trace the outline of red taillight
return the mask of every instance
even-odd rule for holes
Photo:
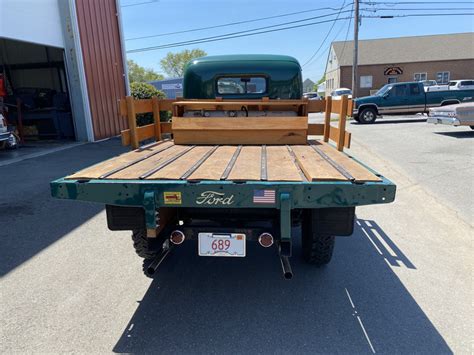
[[[178,245],[183,243],[185,239],[185,237],[184,233],[178,230],[176,230],[172,232],[170,236],[170,240],[173,244]]]
[[[272,246],[274,242],[273,236],[271,234],[267,233],[263,233],[259,236],[258,241],[261,246],[266,248]]]

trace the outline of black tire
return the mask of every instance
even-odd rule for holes
[[[468,126],[473,130],[474,130],[474,126]]]
[[[136,252],[139,257],[143,258],[148,260],[153,259],[157,256],[158,252],[154,250],[150,250],[148,238],[146,236],[146,231],[144,230],[136,230],[131,233],[133,234],[132,235],[133,245]]]
[[[304,210],[303,214],[302,229],[302,252],[303,258],[306,262],[317,266],[321,266],[329,263],[332,257],[335,241],[335,236],[331,235],[326,235],[318,231],[319,219],[319,214],[317,209],[310,209],[308,210]]]
[[[370,108],[363,108],[358,117],[359,118],[359,122],[365,124],[370,124],[375,122],[377,117],[376,109],[368,107]]]
[[[358,116],[357,117],[353,117],[353,118],[355,121],[360,123],[360,120]]]

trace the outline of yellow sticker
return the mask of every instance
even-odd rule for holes
[[[182,201],[181,192],[164,192],[164,203],[167,204],[182,204]]]

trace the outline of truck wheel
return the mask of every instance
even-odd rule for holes
[[[471,129],[474,130],[474,126],[470,126]]]
[[[364,108],[359,115],[359,122],[365,124],[367,124],[374,123],[377,115],[375,109],[371,108]]]
[[[329,263],[332,257],[335,241],[335,236],[322,234],[318,229],[319,221],[319,214],[317,209],[311,209],[309,210],[304,210],[303,214],[302,229],[302,254],[305,261],[313,265],[321,266]]]
[[[154,259],[157,255],[157,251],[151,250],[149,250],[149,244],[148,239],[146,236],[146,231],[144,230],[133,230],[132,235],[133,245],[138,256],[145,259]]]

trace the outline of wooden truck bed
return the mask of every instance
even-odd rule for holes
[[[264,181],[287,182],[342,181],[363,182],[379,182],[383,180],[349,156],[339,151],[329,144],[322,141],[310,141],[303,145],[176,145],[171,139],[151,144],[87,168],[65,178],[67,180],[176,180],[199,181]]]

